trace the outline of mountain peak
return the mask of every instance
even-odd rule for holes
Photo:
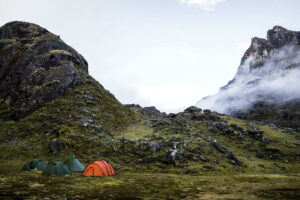
[[[291,31],[287,29],[280,26],[274,26],[273,29],[268,30],[267,35],[267,39],[275,48],[279,48],[283,46],[291,43],[294,44],[299,44],[300,40],[300,32],[296,31]]]
[[[273,28],[267,31],[267,39],[256,37],[252,38],[250,47],[247,50],[243,56],[241,60],[241,67],[245,62],[245,61],[251,57],[253,60],[250,67],[252,69],[262,66],[265,63],[275,50],[280,48],[286,45],[299,45],[300,43],[300,32],[296,31],[292,31],[287,29],[280,26],[274,26]]]
[[[16,119],[20,119],[30,113],[42,106],[44,102],[50,101],[64,94],[68,88],[73,87],[81,83],[83,76],[88,75],[88,63],[82,56],[71,47],[64,43],[59,36],[51,33],[47,30],[35,24],[15,21],[6,24],[0,28],[0,103],[11,109],[8,115]]]
[[[197,105],[200,107],[209,108],[216,111],[237,116],[241,118],[272,122],[278,125],[288,127],[300,127],[297,121],[299,119],[300,89],[295,85],[299,85],[300,67],[299,47],[300,41],[300,32],[289,30],[280,26],[275,26],[267,32],[267,39],[260,38],[256,37],[252,38],[251,44],[241,59],[241,63],[235,76],[227,85],[220,88],[219,93],[199,101]]]

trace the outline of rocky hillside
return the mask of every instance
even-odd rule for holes
[[[276,26],[267,32],[267,39],[257,38],[253,38],[250,46],[242,58],[241,63],[234,78],[225,86],[220,89],[219,93],[213,96],[207,97],[197,103],[198,106],[205,107],[224,113],[234,115],[240,118],[265,122],[271,124],[275,124],[282,127],[296,128],[300,128],[300,91],[299,87],[300,67],[300,32],[291,31],[279,26]]]
[[[0,42],[3,46],[0,50],[0,66],[1,86],[7,90],[1,89],[0,152],[0,167],[21,167],[23,161],[36,157],[49,161],[64,160],[70,153],[74,153],[85,165],[96,159],[108,159],[119,172],[127,171],[157,173],[197,174],[203,172],[234,172],[238,171],[247,172],[299,172],[299,160],[300,142],[299,133],[294,130],[284,130],[239,119],[195,107],[189,107],[185,111],[174,114],[162,113],[153,107],[142,108],[138,105],[123,105],[88,74],[87,62],[74,50],[65,44],[56,36],[36,25],[22,22],[12,22],[0,28],[3,39]]]
[[[60,37],[51,33],[45,29],[37,25],[24,22],[13,22],[3,25],[0,30],[0,123],[3,123],[1,128],[7,128],[10,120],[15,120],[16,126],[8,131],[18,130],[18,136],[31,136],[38,132],[47,135],[53,134],[59,136],[59,128],[61,124],[67,126],[67,121],[79,127],[87,127],[94,126],[95,129],[99,129],[107,130],[122,126],[131,120],[131,116],[130,111],[117,100],[110,92],[106,90],[88,74],[88,64],[84,58],[72,48],[63,42]],[[38,126],[34,129],[27,125],[32,123]],[[2,141],[11,137],[0,138]],[[13,139],[17,135],[12,135]],[[95,126],[96,123],[101,127]]]
[[[11,22],[0,28],[0,101],[2,106],[4,105],[8,110],[2,108],[0,116],[11,117],[15,119],[19,119],[39,108],[46,102],[50,101],[62,95],[70,88],[82,83],[83,78],[88,72],[88,64],[84,58],[72,48],[65,44],[58,36],[51,33],[45,29],[34,24],[22,22]]]

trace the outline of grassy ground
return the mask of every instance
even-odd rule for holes
[[[21,166],[13,166],[1,164],[0,183],[0,199],[249,199],[300,199],[300,174],[270,174],[248,173],[215,173],[210,172],[194,175],[166,174],[161,173],[151,174],[143,172],[124,172],[120,171],[117,175],[110,177],[84,177],[79,174],[74,174],[67,176],[56,176],[42,175],[41,172],[23,172],[18,168]]]

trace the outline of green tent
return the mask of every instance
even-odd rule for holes
[[[66,165],[70,172],[80,173],[84,171],[85,169],[85,167],[81,164],[79,160],[78,161],[73,153],[72,157],[71,155],[70,158],[65,161],[64,164]]]
[[[59,162],[50,162],[52,163],[48,163],[47,167],[43,172],[43,174],[48,175],[62,175],[71,174],[70,172],[65,165]]]
[[[23,170],[25,171],[34,170],[45,170],[47,166],[47,164],[43,161],[38,159],[34,159],[29,161],[23,166]]]

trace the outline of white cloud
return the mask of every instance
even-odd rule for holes
[[[199,7],[199,8],[204,10],[207,11],[213,10],[216,5],[220,3],[225,2],[225,0],[180,0],[180,3],[194,6]]]
[[[201,108],[207,108],[222,113],[231,114],[239,110],[247,109],[257,102],[261,101],[273,103],[276,102],[280,104],[300,98],[300,89],[299,85],[300,69],[300,50],[293,46],[286,46],[275,51],[269,59],[262,67],[251,69],[251,63],[255,62],[254,58],[251,56],[246,60],[244,64],[240,66],[238,71],[235,77],[235,81],[224,90],[220,90],[218,94],[207,97],[198,102],[197,106]]]

